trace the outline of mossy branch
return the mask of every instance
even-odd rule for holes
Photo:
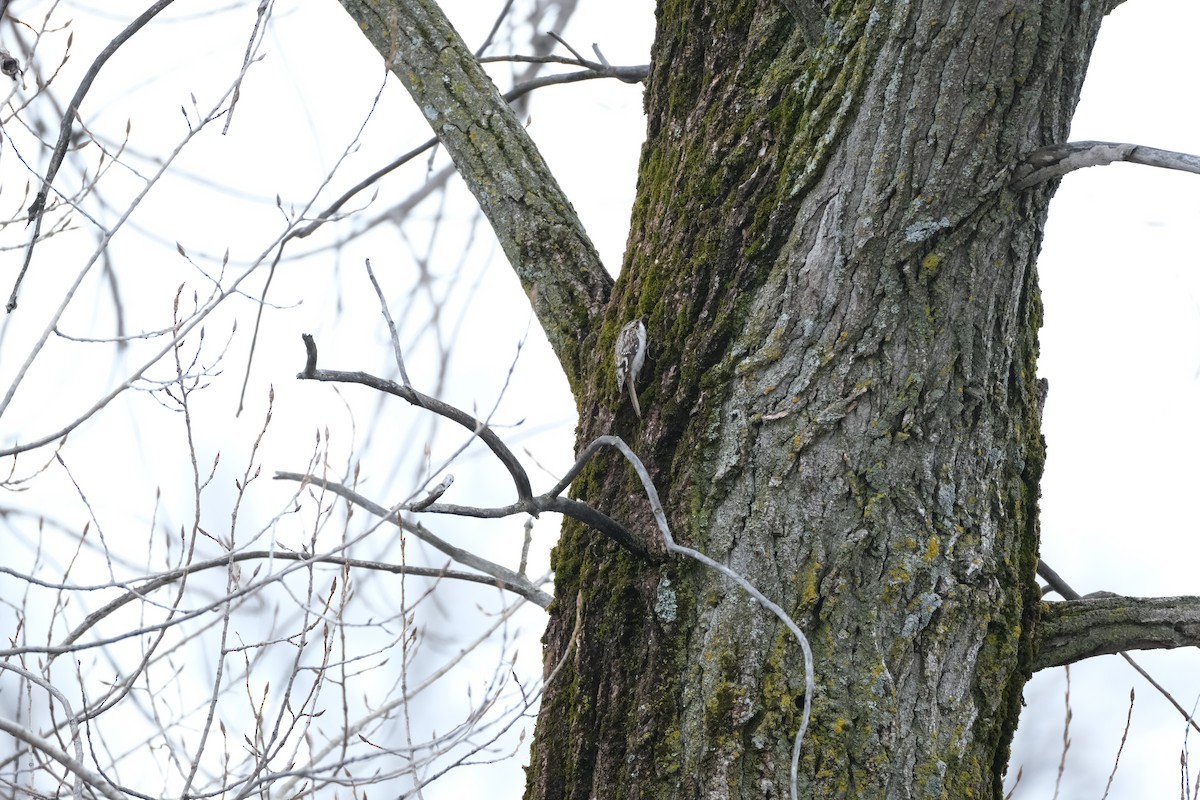
[[[341,0],[344,7],[410,93],[487,216],[542,325],[573,390],[594,354],[584,346],[610,296],[612,281],[574,211],[527,132],[434,0]]]
[[[1073,663],[1091,657],[1142,649],[1166,649],[1200,645],[1200,597],[1137,598],[1120,596],[1104,596],[1044,604],[1038,629],[1033,669],[1038,670]]]

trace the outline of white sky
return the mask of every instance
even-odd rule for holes
[[[1043,555],[1077,590],[1149,595],[1200,594],[1197,502],[1200,498],[1200,177],[1119,164],[1068,176],[1054,201],[1039,269],[1046,308],[1040,372],[1051,380],[1044,427],[1050,454],[1043,489]],[[333,251],[333,229],[295,248],[317,254],[277,275],[245,412],[237,421],[229,416],[245,362],[249,300],[212,315],[205,329],[210,342],[224,341],[239,322],[220,377],[200,401],[216,422],[202,434],[201,455],[223,461],[209,512],[223,514],[264,412],[268,385],[277,393],[264,471],[305,468],[315,432],[328,427],[336,459],[365,449],[364,492],[385,503],[415,488],[423,444],[434,435],[420,416],[405,409],[376,423],[374,402],[292,380],[303,362],[299,333],[317,333],[323,367],[383,371],[388,365],[387,341],[360,263],[369,256],[394,303],[415,383],[433,372],[426,290],[447,295],[442,322],[463,317],[443,398],[483,414],[496,401],[529,321],[527,305],[486,230],[470,229],[470,199],[458,188],[441,226],[432,278],[423,285],[414,279],[434,222],[431,209],[419,208],[407,242],[389,222]],[[274,195],[288,207],[310,196],[359,128],[384,80],[380,60],[336,3],[280,2],[259,63],[248,74],[228,136],[206,130],[176,165],[214,184],[239,186],[247,199],[188,181],[165,184],[147,200],[113,248],[125,290],[138,300],[127,324],[132,331],[169,325],[171,300],[181,280],[200,286],[196,272],[175,254],[175,242],[213,270],[227,247],[235,270],[264,250],[282,227]],[[1200,111],[1193,99],[1200,70],[1200,7],[1192,0],[1130,0],[1104,25],[1071,138],[1127,141],[1200,154]],[[182,4],[174,19],[140,34],[111,61],[83,108],[88,125],[119,140],[129,119],[132,152],[161,153],[187,131],[180,106],[212,107],[237,70],[256,2],[209,20],[201,12],[224,4]],[[620,265],[643,130],[640,87],[598,81],[543,90],[533,100],[531,129],[611,270]],[[1183,721],[1119,659],[1107,656],[1072,668],[1072,743],[1060,798],[1100,796],[1121,735],[1131,685],[1139,694],[1112,797],[1177,795]],[[147,528],[156,487],[164,491],[159,525],[176,530],[190,512],[186,476],[177,461],[181,429],[156,401],[144,395],[104,412],[63,454],[111,537],[124,526]],[[519,454],[557,474],[570,462],[574,421],[568,390],[534,324],[495,419],[525,426],[505,432]],[[0,422],[0,440],[30,439],[56,430],[129,368],[100,347],[54,343],[55,361],[31,373]],[[4,321],[0,342],[0,385],[7,387],[89,246],[82,233],[42,244],[16,314]],[[1063,671],[1035,675],[1009,773],[1025,769],[1016,797],[1050,797],[1062,735]],[[652,33],[652,3],[585,0],[563,34],[581,51],[596,42],[614,64],[645,63]],[[385,88],[362,141],[324,197],[332,197],[380,164],[429,136],[395,79]],[[70,3],[76,43],[58,89],[67,96],[98,47],[126,22],[125,12],[94,15],[103,3]],[[459,771],[425,792],[427,799],[473,792],[516,797],[524,783],[518,760]],[[1200,695],[1200,656],[1192,650],[1136,655],[1187,706]],[[455,466],[457,502],[505,502],[505,476],[478,455]],[[94,280],[64,320],[64,329],[82,335],[112,335],[111,306]],[[511,560],[521,522],[460,528],[460,542]],[[36,509],[50,495],[74,524],[88,519],[69,483],[58,473],[52,490],[0,501]],[[336,234],[347,237],[404,194],[404,176],[423,176],[425,158],[384,182],[379,200]],[[480,42],[498,4],[466,0],[450,10],[468,43]],[[21,171],[9,140],[0,154],[0,204],[19,206]],[[523,614],[520,665],[537,674],[542,615]],[[117,210],[140,186],[118,169],[102,185]],[[287,493],[265,485],[247,513],[269,518]],[[544,518],[535,530],[536,562],[543,568],[556,523]],[[441,427],[431,458],[435,464],[462,440]],[[14,0],[12,12],[31,21],[45,5]],[[2,250],[0,276],[14,274],[18,250]],[[475,624],[454,609],[441,612],[464,630]],[[454,702],[459,683],[433,704]],[[45,156],[22,153],[39,170]],[[451,273],[461,256],[466,278]],[[64,186],[80,178],[64,169]],[[461,283],[478,287],[466,298]]]

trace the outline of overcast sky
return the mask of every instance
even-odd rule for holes
[[[1200,549],[1200,177],[1118,164],[1068,175],[1054,200],[1039,266],[1045,309],[1040,372],[1051,381],[1044,429],[1049,448],[1042,503],[1043,556],[1078,590],[1145,595],[1200,594]],[[237,475],[264,414],[270,387],[276,394],[267,469],[303,470],[313,448],[313,432],[328,429],[334,461],[364,452],[366,483],[382,502],[414,490],[461,441],[413,415],[385,420],[371,399],[322,391],[292,379],[304,362],[299,333],[317,333],[324,367],[384,371],[391,353],[361,261],[370,257],[396,306],[414,384],[482,415],[501,399],[495,418],[545,486],[572,461],[573,404],[524,298],[464,190],[455,188],[441,211],[422,206],[403,231],[383,213],[415,183],[447,161],[415,161],[352,204],[358,214],[295,248],[311,254],[275,279],[242,417],[231,418],[248,350],[249,299],[212,315],[206,330],[212,341],[231,341],[207,408],[218,421],[203,436],[200,449]],[[203,132],[175,163],[181,179],[167,182],[141,206],[112,247],[128,303],[127,331],[163,327],[181,279],[201,283],[196,268],[177,254],[177,242],[195,262],[216,270],[227,248],[232,270],[243,269],[278,235],[290,206],[311,197],[368,119],[361,138],[321,197],[329,200],[371,170],[429,137],[421,117],[338,4],[279,0],[259,61],[249,71],[228,133]],[[202,111],[217,103],[240,64],[257,2],[185,4],[133,39],[108,65],[83,107],[85,123],[114,142],[131,126],[128,161],[147,174]],[[1129,0],[1104,24],[1071,138],[1127,141],[1199,154],[1200,5],[1193,0]],[[597,81],[543,90],[533,98],[529,126],[612,272],[621,264],[643,128],[641,87]],[[1139,696],[1112,797],[1177,796],[1184,726],[1177,714],[1116,656],[1072,668],[1073,743],[1060,797],[1099,797],[1120,740],[1131,686]],[[111,525],[149,516],[155,490],[163,490],[162,516],[181,517],[189,490],[162,477],[184,474],[165,441],[180,441],[158,402],[145,395],[100,416],[66,457]],[[117,355],[66,343],[54,347],[58,363],[28,377],[0,424],[5,444],[54,432],[126,375],[141,346]],[[42,244],[17,314],[4,320],[0,381],[7,388],[95,240],[87,231]],[[1062,738],[1063,670],[1035,675],[1009,773],[1026,772],[1015,797],[1050,797]],[[583,0],[560,33],[582,51],[596,42],[612,64],[645,64],[653,34],[652,3]],[[85,65],[129,17],[103,3],[64,3],[75,21],[72,57],[59,77],[58,96],[68,97]],[[516,797],[523,782],[522,755],[501,765],[463,769],[426,791],[425,798],[458,797],[464,791]],[[1136,656],[1187,707],[1200,696],[1200,655],[1192,649]],[[504,502],[506,487],[486,459],[474,455],[456,469],[456,502]],[[115,315],[98,277],[63,320],[75,335],[112,335]],[[501,3],[445,2],[469,45],[481,41]],[[7,139],[0,154],[1,202],[20,207],[24,167],[13,158],[21,144]],[[92,210],[111,222],[140,190],[140,178],[116,169],[103,184],[112,207]],[[513,556],[521,521],[510,521],[468,541],[499,558]],[[533,609],[521,618],[523,667],[540,675],[538,641],[545,618]],[[545,569],[556,523],[544,518],[535,529],[534,569]],[[431,385],[439,360],[433,323],[454,340],[445,383]],[[267,487],[249,511],[270,518],[287,492]],[[13,0],[11,13],[32,21],[50,6]],[[0,250],[0,275],[13,276],[19,250]],[[44,157],[24,152],[33,171],[44,168]],[[11,500],[36,507],[43,495]]]

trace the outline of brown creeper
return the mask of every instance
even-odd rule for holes
[[[630,398],[636,415],[640,418],[641,414],[635,386],[645,360],[647,338],[646,329],[641,319],[635,319],[624,326],[618,335],[615,348],[615,360],[619,393],[628,384]]]

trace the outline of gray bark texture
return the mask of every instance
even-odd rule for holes
[[[491,220],[576,393],[580,447],[603,434],[619,434],[641,456],[659,488],[677,540],[731,566],[787,610],[809,634],[815,657],[813,716],[801,753],[799,795],[806,798],[997,798],[1024,685],[1034,667],[1039,620],[1037,498],[1044,457],[1035,373],[1041,310],[1034,267],[1053,184],[1014,188],[1014,175],[1029,153],[1065,142],[1095,36],[1114,0],[738,2],[661,0],[646,99],[648,126],[623,273],[611,286],[564,196],[432,0],[341,0],[418,101]],[[665,556],[642,488],[625,462],[606,449],[573,481],[572,495],[632,529],[650,556],[569,520],[554,554],[555,596],[545,637],[547,678],[528,774],[528,800],[608,798],[786,798],[791,748],[805,697],[802,654],[790,634],[739,589],[693,562]],[[638,386],[641,420],[618,389],[612,353],[618,330],[636,316],[646,321],[650,352]]]
[[[625,437],[651,468],[678,539],[737,569],[792,614],[811,637],[817,663],[812,724],[801,754],[800,797],[999,797],[1023,687],[1029,676],[1040,599],[1036,581],[1038,485],[1044,461],[1035,380],[1040,305],[1034,266],[1052,186],[1010,190],[1011,173],[1026,153],[1065,139],[1104,8],[1080,1],[914,2],[834,2],[819,45],[809,49],[781,3],[662,2],[647,94],[648,129],[626,261],[600,336],[594,373],[578,387],[581,444],[610,431]],[[804,685],[800,650],[782,625],[719,576],[674,558],[646,564],[577,525],[568,524],[555,553],[556,599],[545,639],[547,670],[563,665],[546,687],[528,780],[527,798],[786,798],[791,737],[798,727]],[[574,483],[575,494],[655,541],[649,511],[630,470],[615,457],[597,461]],[[620,325],[637,315],[646,319],[651,350],[641,385],[642,421],[619,396],[608,355]]]

